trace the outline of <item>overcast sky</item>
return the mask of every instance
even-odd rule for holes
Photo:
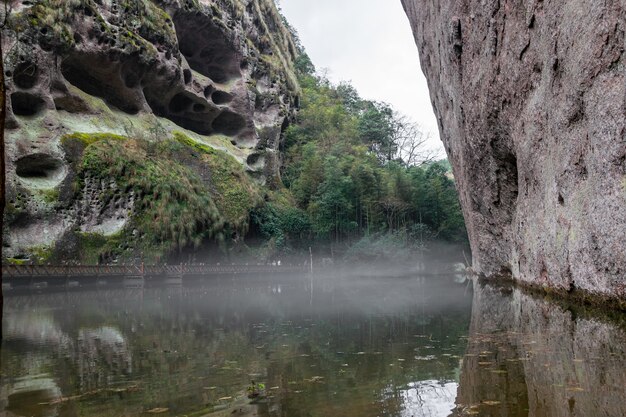
[[[317,69],[329,69],[329,79],[336,81],[351,81],[363,98],[387,102],[420,124],[433,137],[432,146],[443,149],[439,137],[437,125],[430,101],[426,80],[420,68],[418,54],[408,20],[403,10],[400,0],[277,0],[288,21],[297,29],[303,44]]]

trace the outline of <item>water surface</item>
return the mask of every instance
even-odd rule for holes
[[[342,276],[338,274],[328,277],[234,278],[178,287],[134,289],[100,289],[8,296],[5,302],[4,333],[2,348],[0,407],[6,416],[189,416],[246,415],[300,417],[355,416],[547,416],[626,415],[623,393],[625,388],[626,340],[622,329],[602,320],[577,317],[558,306],[519,293],[455,282],[454,277],[380,276]],[[249,406],[245,391],[252,381],[266,387],[256,405]]]

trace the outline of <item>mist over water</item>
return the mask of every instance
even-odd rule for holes
[[[8,296],[5,302],[4,337],[2,348],[0,405],[6,416],[135,416],[155,414],[166,416],[192,415],[327,416],[423,416],[478,415],[521,416],[566,415],[557,410],[574,410],[572,415],[586,415],[594,407],[601,407],[605,416],[624,416],[618,395],[626,382],[626,339],[620,327],[600,320],[577,317],[555,305],[533,299],[514,290],[504,291],[478,286],[431,266],[430,274],[406,273],[390,266],[382,271],[362,264],[332,272],[271,277],[231,277],[173,287],[133,289],[111,288]],[[250,407],[245,390],[252,382],[264,384],[263,397]]]

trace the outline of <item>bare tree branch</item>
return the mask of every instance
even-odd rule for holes
[[[405,115],[394,112],[394,124],[393,129],[394,133],[393,137],[396,147],[396,153],[395,158],[402,161],[406,166],[418,166],[435,161],[441,157],[440,153],[428,146],[432,138],[430,134],[424,132],[420,126]]]

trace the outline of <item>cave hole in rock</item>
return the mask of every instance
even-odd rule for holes
[[[38,67],[35,63],[29,62],[20,62],[15,68],[13,72],[13,80],[16,86],[23,89],[29,89],[33,87],[36,83],[38,79],[39,73]]]
[[[263,154],[259,153],[253,153],[248,156],[246,162],[250,167],[256,170],[258,170],[264,166],[265,164],[265,157]]]
[[[184,69],[183,72],[184,82],[185,84],[189,84],[190,83],[192,79],[192,75],[191,70],[188,69]]]
[[[507,219],[511,219],[515,208],[519,193],[519,183],[517,163],[517,157],[512,153],[508,151],[500,154],[500,161],[498,169],[496,171],[498,185],[497,190],[497,201],[493,202],[496,207],[503,208],[506,212]]]
[[[119,74],[114,71],[115,66],[107,65],[100,65],[100,60],[93,56],[85,55],[86,56],[69,57],[64,60],[61,66],[61,72],[63,76],[67,81],[87,94],[104,99],[109,104],[129,114],[137,114],[140,109],[138,103],[134,103],[127,89],[129,85],[138,84],[139,75],[135,74],[122,81],[114,82],[115,77],[119,78]],[[104,71],[97,71],[100,67]]]
[[[229,111],[224,111],[214,120],[212,126],[214,131],[228,136],[233,136],[239,133],[246,125],[246,121],[244,117],[236,113]]]
[[[18,92],[11,93],[11,105],[13,113],[17,116],[33,116],[38,114],[45,109],[45,101],[40,97],[30,93],[22,92]]]
[[[232,101],[233,97],[228,93],[221,91],[216,91],[210,96],[214,104],[221,105],[226,104]]]
[[[206,86],[204,90],[204,97],[208,99],[212,94],[214,90],[214,87],[211,85],[207,86]]]
[[[53,98],[55,107],[57,111],[65,111],[69,113],[80,113],[89,112],[90,110],[89,106],[79,97],[68,94],[58,94]]]
[[[233,79],[242,77],[240,68],[241,56],[238,49],[217,24],[208,16],[201,13],[179,13],[174,18],[174,24],[179,43],[180,52],[184,55],[189,65],[192,69],[218,83],[225,83]]]
[[[170,112],[175,113],[181,113],[189,110],[193,104],[193,100],[189,97],[183,93],[177,93],[171,100],[169,104],[169,108]]]
[[[218,66],[213,65],[208,67],[207,68],[207,76],[211,79],[218,83],[227,83],[230,79],[230,78],[222,68]]]
[[[491,155],[495,164],[495,181],[493,206],[500,209],[505,221],[511,221],[516,207],[519,193],[519,174],[517,157],[514,150],[509,145],[509,134],[506,127],[502,126],[497,119],[497,114],[487,116],[493,120],[495,134],[489,141],[489,146],[491,151]]]
[[[35,153],[20,158],[15,162],[17,176],[24,180],[36,188],[50,188],[59,184],[65,176],[66,170],[64,162],[58,158],[44,153]]]
[[[137,87],[140,83],[140,75],[134,72],[130,71],[124,76],[124,82],[125,86],[132,89],[133,88]]]
[[[505,159],[506,166],[508,170],[509,185],[510,189],[512,203],[517,200],[519,193],[519,176],[517,164],[517,158],[515,154],[509,153]]]
[[[160,117],[167,118],[181,127],[192,131],[202,135],[209,135],[214,133],[212,126],[213,119],[219,114],[219,109],[211,103],[205,100],[202,96],[198,96],[188,91],[181,91],[176,94],[168,101],[162,102],[163,98],[154,91],[144,88],[144,94],[147,101],[154,114]]]

